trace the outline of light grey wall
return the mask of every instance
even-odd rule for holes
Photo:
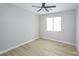
[[[39,22],[38,15],[32,13],[17,6],[16,6],[9,4],[0,4],[0,51],[10,48],[24,42],[26,42],[34,38],[38,37],[39,32],[38,29],[39,29],[38,26],[39,28],[38,20]]]
[[[76,20],[76,44],[78,52],[79,55],[79,5],[76,12],[76,17],[77,15]]]
[[[76,32],[75,27],[76,25],[75,24],[76,14],[75,16],[76,12],[75,9],[73,10],[65,11],[57,13],[44,15],[40,16],[41,20],[40,18],[40,37],[42,37],[51,38],[59,41],[63,41],[71,44],[75,44],[75,38],[76,40],[75,32]],[[61,17],[61,22],[62,26],[61,24],[62,28],[62,31],[60,32],[55,32],[51,31],[53,32],[49,31],[46,31],[46,17],[53,17],[54,16],[61,16],[62,18]]]

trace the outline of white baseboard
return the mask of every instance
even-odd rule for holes
[[[39,37],[41,38],[51,40],[63,43],[68,44],[74,46],[75,46],[75,44],[68,42],[57,40],[52,38],[41,36]]]
[[[4,50],[0,52],[0,55],[9,51],[16,48],[28,43],[37,39],[39,38],[37,37],[35,38],[34,38],[26,42],[24,42],[15,46],[12,47]]]

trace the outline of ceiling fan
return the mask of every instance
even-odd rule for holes
[[[42,3],[42,6],[31,6],[34,7],[39,8],[41,9],[37,10],[37,12],[41,11],[43,8],[48,12],[50,11],[46,8],[55,8],[57,6],[48,6],[44,5],[47,3]]]

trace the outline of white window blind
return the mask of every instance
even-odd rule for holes
[[[52,18],[47,18],[47,31],[52,31],[53,29],[53,23]]]
[[[47,23],[47,31],[61,31],[61,16],[57,17],[55,17],[47,18],[46,25]]]

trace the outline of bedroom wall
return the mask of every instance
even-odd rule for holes
[[[76,25],[75,24],[76,20],[75,22],[76,16],[76,10],[75,9],[73,10],[65,11],[51,14],[43,15],[40,16],[40,37],[43,38],[48,38],[49,39],[58,41],[70,44],[75,45],[76,43],[75,44],[76,38],[76,34],[75,36],[76,28],[75,30]],[[62,17],[61,20],[61,25],[62,23],[61,27],[62,25],[61,29],[62,27],[61,32],[52,32],[54,31],[50,32],[52,31],[47,31],[46,28],[46,18],[49,17],[53,17],[54,16],[61,16]]]
[[[77,15],[76,20],[76,45],[78,52],[79,55],[79,5],[76,12],[76,17]]]
[[[35,14],[28,11],[24,9],[19,7],[12,4],[0,4],[0,52],[10,48],[16,46],[20,44],[31,40],[38,37],[39,33],[38,28],[39,30],[38,26],[39,28],[38,20],[39,22],[38,15]]]

